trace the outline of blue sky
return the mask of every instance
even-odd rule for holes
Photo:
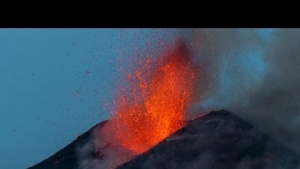
[[[162,49],[164,44],[172,43],[182,30],[170,29],[0,29],[0,125],[0,136],[1,140],[0,149],[0,168],[7,169],[19,169],[26,168],[48,157],[69,143],[81,134],[99,122],[109,118],[109,113],[113,99],[113,93],[118,90],[119,80],[121,76],[121,69],[130,69],[135,64],[130,64],[131,59],[141,57],[147,53],[153,56]],[[245,82],[259,80],[263,77],[266,67],[262,58],[264,50],[258,47],[256,51],[246,51],[242,46],[240,56],[236,57],[237,67],[245,78]],[[220,66],[219,81],[223,84],[218,93],[212,95],[203,102],[202,107],[214,107],[220,103],[220,97],[231,91],[235,77],[228,71],[229,65],[229,60],[224,60]],[[261,40],[266,41],[270,35],[271,29],[256,29]],[[18,162],[12,163],[16,158]]]
[[[66,145],[95,124],[109,117],[110,106],[105,104],[113,101],[113,93],[116,89],[121,74],[120,69],[122,65],[118,61],[131,57],[139,53],[144,53],[156,48],[161,44],[157,42],[169,42],[174,40],[179,30],[173,29],[48,29],[0,29],[0,125],[0,136],[1,140],[0,149],[0,168],[11,169],[26,168],[48,157]]]

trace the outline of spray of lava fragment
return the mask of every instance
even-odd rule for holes
[[[124,89],[117,99],[117,110],[114,112],[108,132],[113,132],[114,134],[113,141],[117,142],[123,147],[135,154],[139,154],[147,150],[180,128],[184,125],[184,112],[191,99],[192,87],[194,79],[194,73],[190,62],[188,49],[184,43],[179,43],[170,51],[164,52],[158,60],[152,61],[148,58],[146,58],[144,64],[138,68],[135,72],[127,76],[129,86],[126,90]]]

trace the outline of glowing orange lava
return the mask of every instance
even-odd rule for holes
[[[131,151],[135,154],[139,154],[147,150],[180,128],[184,125],[184,112],[190,101],[194,79],[194,72],[190,62],[188,49],[185,44],[181,42],[176,45],[172,51],[164,52],[157,61],[153,61],[146,57],[144,64],[140,67],[132,74],[128,74],[127,78],[129,83],[128,89],[123,89],[123,93],[118,96],[117,101],[117,110],[114,112],[108,132],[113,132],[113,139],[123,146],[125,148]]]

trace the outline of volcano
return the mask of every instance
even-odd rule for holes
[[[133,157],[128,161],[115,168],[119,169],[179,169],[183,168],[188,169],[300,169],[300,156],[271,138],[236,116],[227,111],[222,110],[220,111],[214,111],[202,116],[189,121],[181,128],[145,152],[139,155]],[[92,131],[97,128],[102,128],[108,121],[104,121],[95,126],[80,136],[71,143],[47,159],[27,169],[80,169],[80,161],[78,155],[78,148],[88,144],[93,138]],[[87,156],[92,159],[106,159],[95,150],[91,150]]]

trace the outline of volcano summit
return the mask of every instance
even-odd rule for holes
[[[259,131],[255,128],[229,112],[223,110],[221,111],[214,111],[206,115],[187,122],[183,127],[160,142],[149,150],[139,155],[132,156],[128,161],[116,167],[118,169],[179,169],[183,168],[188,169],[300,169],[300,156],[263,133]],[[82,157],[79,158],[78,153],[79,148],[91,143],[93,139],[92,130],[105,126],[106,120],[80,136],[70,144],[47,159],[28,169],[81,169],[79,168],[89,169],[104,168],[96,164],[106,163],[107,158],[104,154],[98,153],[104,150],[88,149],[85,158],[89,158],[93,164],[87,165],[82,165]]]

